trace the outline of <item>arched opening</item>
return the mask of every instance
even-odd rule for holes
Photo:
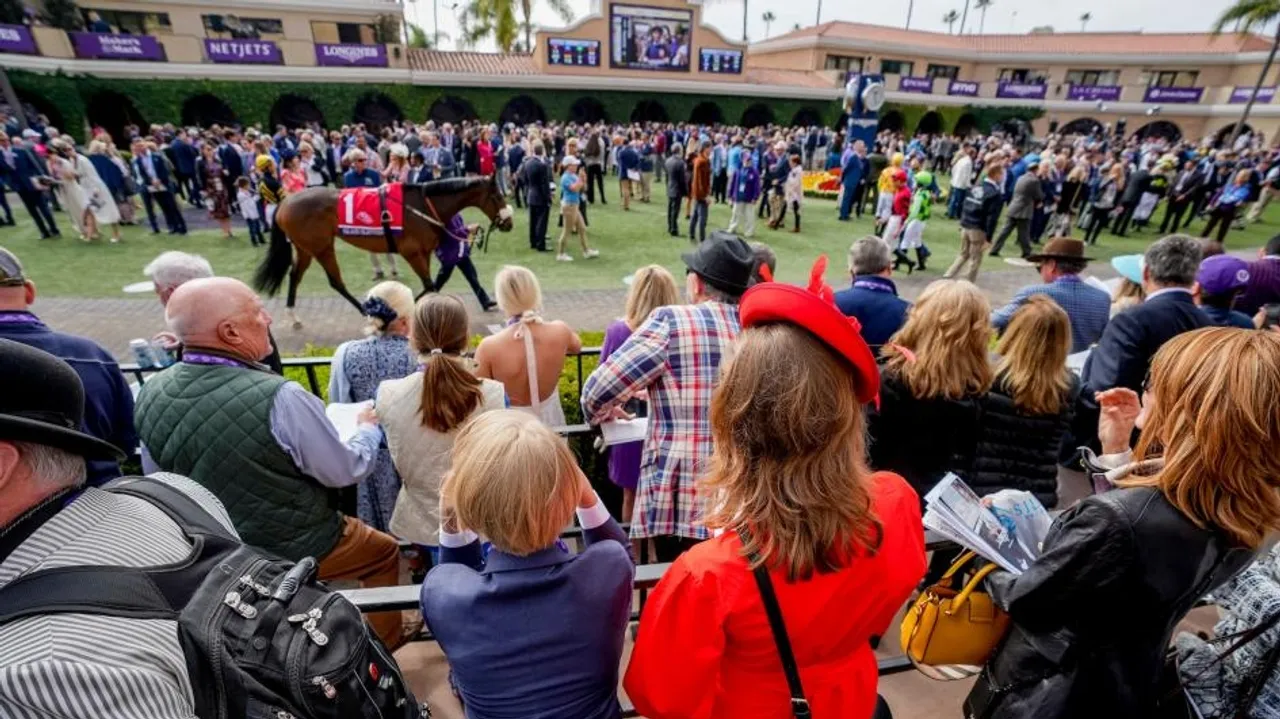
[[[234,111],[220,98],[212,94],[202,93],[190,97],[184,101],[181,110],[181,118],[183,126],[196,126],[207,128],[215,124],[226,127],[239,125],[239,121]]]
[[[1169,121],[1163,120],[1158,120],[1146,124],[1136,130],[1134,134],[1140,139],[1144,139],[1153,137],[1158,138],[1162,138],[1171,143],[1176,142],[1182,138],[1182,133],[1179,127],[1175,124]]]
[[[18,90],[16,94],[28,121],[33,122],[38,121],[41,115],[48,119],[46,125],[50,125],[63,131],[71,131],[78,134],[79,128],[67,128],[64,124],[64,118],[58,106],[48,101],[44,97]]]
[[[300,95],[292,94],[283,94],[275,101],[269,111],[269,124],[272,129],[281,124],[288,128],[308,127],[314,124],[325,126],[325,119],[322,112],[311,99]]]
[[[368,93],[358,99],[353,110],[352,121],[365,124],[367,129],[375,133],[397,121],[403,118],[403,114],[397,103],[389,97],[381,93]]]
[[[743,127],[752,128],[767,125],[774,122],[774,116],[772,108],[768,105],[763,103],[756,103],[747,107],[744,111],[741,118],[740,123]]]
[[[572,104],[569,111],[569,119],[576,123],[587,123],[591,124],[608,121],[607,111],[601,102],[593,97],[581,97]]]
[[[810,127],[823,126],[822,115],[817,109],[810,106],[805,106],[798,110],[792,117],[791,124],[794,127]]]
[[[702,125],[706,125],[723,124],[724,120],[723,113],[720,107],[716,102],[705,101],[696,105],[692,110],[690,116],[689,121],[695,124]]]
[[[978,133],[977,119],[972,113],[965,113],[958,118],[954,127],[953,133],[961,137],[966,137]]]
[[[1031,137],[1033,132],[1031,126],[1027,121],[1020,118],[1008,118],[1001,121],[994,126],[993,131],[999,132],[1020,144],[1024,142]]]
[[[1101,135],[1104,131],[1104,127],[1102,123],[1095,119],[1091,118],[1078,118],[1068,123],[1060,128],[1059,133],[1064,136],[1088,136]]]
[[[128,147],[129,137],[125,128],[131,124],[145,130],[147,122],[128,97],[120,93],[112,91],[101,91],[91,97],[86,106],[86,116],[91,126],[100,127],[106,130],[120,147]]]
[[[1235,128],[1238,123],[1232,123],[1225,126],[1216,133],[1214,140],[1214,146],[1218,147],[1224,144],[1230,140]],[[1241,131],[1241,135],[1248,133],[1253,133],[1255,129],[1246,123]]]
[[[900,132],[904,129],[905,123],[903,115],[897,111],[890,111],[880,115],[877,127],[877,132],[882,131]]]
[[[630,116],[630,122],[669,122],[669,116],[664,105],[659,102],[652,100],[640,100],[633,109]]]
[[[547,116],[542,106],[534,99],[526,95],[515,96],[505,104],[499,115],[499,123],[504,125],[510,123],[520,126],[538,122],[546,122]]]
[[[470,102],[465,99],[455,96],[445,96],[436,100],[431,106],[427,117],[439,126],[445,123],[458,124],[465,120],[473,120],[479,117]]]
[[[943,123],[941,115],[935,111],[931,111],[923,115],[917,124],[915,132],[919,134],[935,135],[941,133],[943,128]]]

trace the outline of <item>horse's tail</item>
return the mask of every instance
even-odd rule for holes
[[[293,254],[292,247],[285,232],[278,221],[273,224],[271,231],[271,241],[266,255],[256,271],[254,279],[254,287],[270,296],[274,296],[279,291],[280,287],[293,265]]]

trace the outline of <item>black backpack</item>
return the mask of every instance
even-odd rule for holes
[[[419,719],[430,714],[418,705],[388,651],[369,629],[356,607],[315,580],[317,561],[308,557],[295,564],[239,542],[191,498],[160,481],[132,477],[118,482],[106,491],[141,498],[161,509],[180,527],[193,546],[191,554],[180,563],[148,568],[80,566],[44,570],[25,575],[0,590],[0,625],[31,616],[64,613],[85,613],[118,617],[175,620],[194,695],[196,717],[203,719]]]

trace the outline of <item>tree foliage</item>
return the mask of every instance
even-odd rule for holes
[[[0,0],[0,23],[11,24],[22,24],[24,20],[24,6],[21,0]]]
[[[469,0],[459,16],[461,42],[464,46],[473,47],[486,40],[492,40],[500,51],[511,52],[516,50],[522,35],[524,40],[521,49],[527,53],[533,45],[533,26],[532,16],[536,0]],[[566,23],[572,22],[575,16],[567,0],[545,0],[547,5]]]
[[[1246,33],[1270,24],[1280,18],[1280,0],[1236,0],[1235,4],[1224,10],[1213,26],[1213,32],[1217,34],[1223,32],[1228,25],[1235,25],[1239,32]]]

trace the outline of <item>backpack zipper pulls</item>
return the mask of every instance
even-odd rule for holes
[[[311,679],[312,684],[320,688],[326,698],[331,700],[336,698],[337,694],[336,688],[323,676],[317,676]]]
[[[232,591],[227,593],[224,598],[223,603],[245,619],[254,619],[257,615],[257,609],[250,604],[242,601],[241,595],[237,592]]]

